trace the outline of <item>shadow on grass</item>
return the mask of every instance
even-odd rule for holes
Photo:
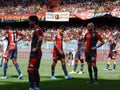
[[[41,76],[41,79],[47,79],[45,80],[41,80],[41,90],[120,90],[120,80],[106,80],[100,79],[98,84],[96,85],[90,84],[86,84],[86,83],[88,79],[79,78],[75,78],[71,80],[65,80],[64,77],[60,76],[57,76],[58,79],[56,80],[51,80],[47,78],[51,78],[47,76]],[[25,82],[13,81],[15,82],[11,81],[12,82],[8,81],[4,80],[5,81],[0,81],[0,90],[28,90],[28,83],[26,80]]]

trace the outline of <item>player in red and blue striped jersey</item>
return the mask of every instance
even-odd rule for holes
[[[36,16],[30,16],[29,19],[29,23],[32,29],[33,27],[34,31],[32,35],[31,49],[29,59],[28,70],[27,68],[29,82],[30,86],[29,84],[29,90],[40,90],[40,80],[39,69],[42,55],[42,51],[41,49],[43,38],[43,29],[40,28],[39,25],[38,17]]]
[[[60,60],[62,65],[62,69],[63,69],[65,75],[65,79],[72,79],[73,77],[68,75],[68,73],[66,69],[65,55],[63,49],[63,33],[65,29],[65,26],[60,26],[60,27],[57,31],[57,32],[54,37],[54,43],[53,56],[53,61],[51,67],[51,78],[52,80],[56,80],[57,79],[54,74],[55,72],[55,67],[57,63],[58,60]]]
[[[75,54],[75,58],[73,71],[69,73],[73,74],[71,73],[78,73],[76,71],[78,64],[79,59],[81,64],[80,67],[80,72],[77,74],[83,74],[84,62],[85,56],[84,49],[81,49],[82,46],[84,42],[84,37],[81,29],[79,32],[78,39],[77,50]]]
[[[99,33],[95,31],[94,24],[92,23],[88,23],[87,27],[88,31],[85,35],[84,40],[85,43],[82,45],[86,46],[84,47],[85,51],[85,57],[88,67],[89,79],[90,79],[88,83],[90,83],[97,84],[98,82],[98,71],[96,63],[97,52],[97,48],[98,48],[104,44],[104,40],[103,39]],[[94,81],[93,78],[93,70],[94,72]],[[100,41],[100,44],[99,42],[97,46],[97,42],[99,41]]]
[[[109,38],[108,42],[109,40],[109,51],[108,58],[107,62],[106,67],[104,70],[108,71],[109,69],[111,59],[113,62],[113,67],[112,71],[115,71],[116,69],[116,60],[117,54],[117,50],[119,46],[118,41],[117,43],[117,38],[116,40],[114,35],[110,35]]]
[[[18,73],[18,79],[21,79],[23,76],[19,67],[17,60],[17,42],[18,42],[25,37],[23,33],[22,32],[17,30],[13,30],[10,28],[9,28],[6,33],[6,35],[8,39],[8,46],[4,56],[5,58],[4,67],[3,68],[4,74],[2,78],[5,79],[7,78],[6,73],[7,73],[8,63],[9,59],[11,59],[14,65],[15,66]],[[18,36],[21,36],[20,40],[19,38],[18,40]]]

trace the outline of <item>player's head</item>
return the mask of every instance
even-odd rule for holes
[[[81,29],[79,29],[78,32],[79,35],[81,35],[83,30]]]
[[[109,40],[113,40],[114,39],[114,35],[111,34],[109,37]]]
[[[94,24],[92,23],[88,23],[87,26],[87,28],[89,32],[93,32],[94,30]]]
[[[59,28],[59,32],[62,33],[65,31],[65,26],[63,25],[62,24]]]
[[[38,24],[39,22],[38,17],[34,15],[32,16],[30,16],[29,19],[29,23],[32,28],[33,26]]]

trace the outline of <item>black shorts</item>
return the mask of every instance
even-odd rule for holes
[[[108,56],[108,58],[115,59],[117,55],[117,52],[110,52]]]
[[[65,55],[63,54],[57,53],[56,57],[57,55],[56,60],[58,60],[65,59]]]
[[[93,54],[89,53],[85,53],[86,62],[94,62],[92,63],[96,62],[96,60],[97,54],[95,53]]]

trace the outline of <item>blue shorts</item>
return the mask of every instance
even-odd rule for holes
[[[9,50],[8,51],[7,58],[9,59],[11,59],[14,60],[12,59],[16,60],[17,58],[17,46],[15,46],[15,49]]]
[[[83,50],[78,50],[75,55],[75,58],[82,59],[86,58],[85,57],[84,52]]]
[[[108,56],[108,58],[115,59],[116,59],[117,55],[117,52],[110,52]]]

